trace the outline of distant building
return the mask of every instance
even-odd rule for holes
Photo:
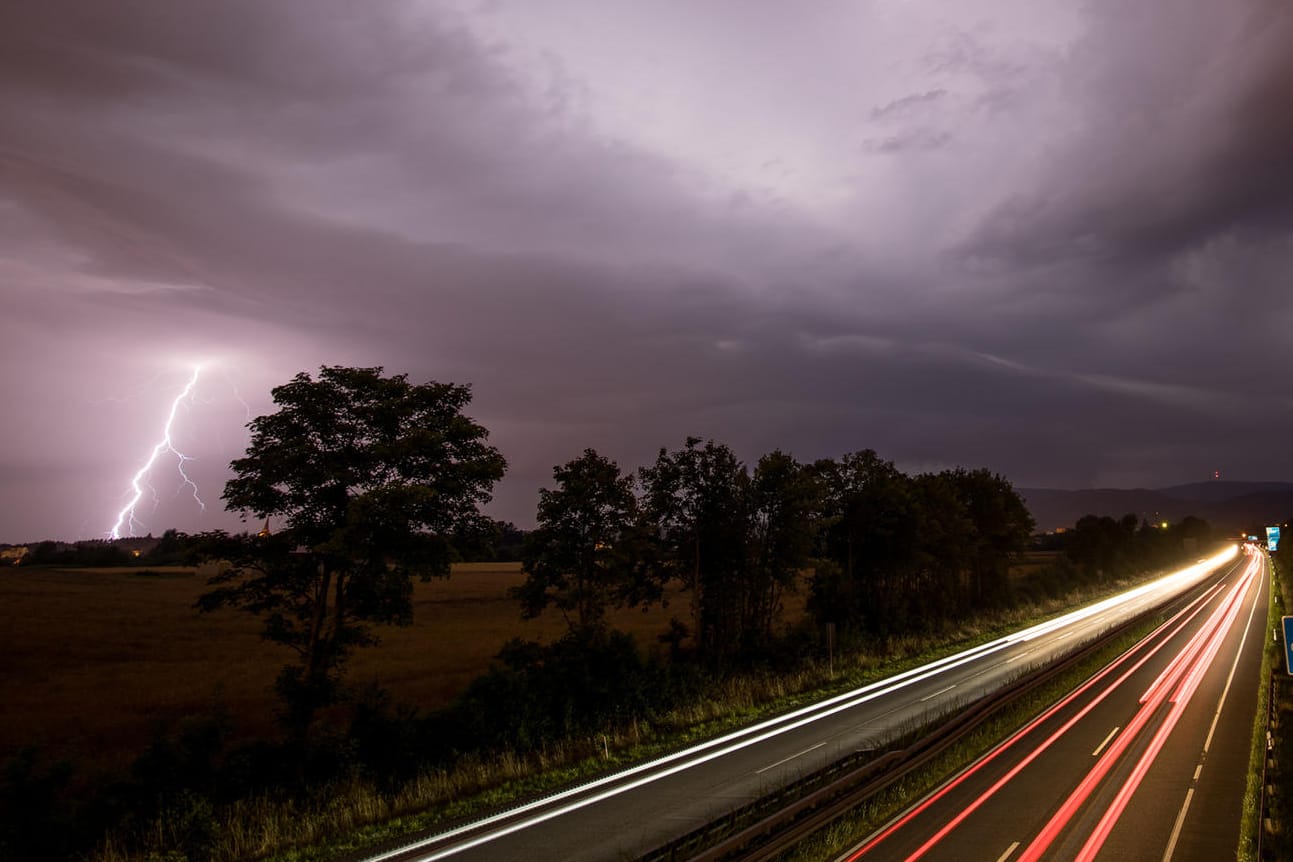
[[[11,565],[19,565],[24,557],[28,554],[30,550],[28,546],[14,546],[0,549],[0,562]]]
[[[143,537],[130,537],[112,540],[113,545],[129,553],[134,557],[138,558],[150,552],[160,543],[160,539],[155,538],[150,534]]]

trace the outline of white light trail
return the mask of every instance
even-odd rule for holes
[[[431,862],[445,858],[700,765],[876,699],[1020,643],[1084,621],[1103,612],[1123,610],[1122,615],[1108,621],[1110,626],[1178,593],[1238,555],[1238,546],[1232,546],[1212,557],[1115,596],[1014,633],[849,691],[708,741],[474,821],[366,858],[364,862],[382,862],[480,831],[475,837],[468,837],[417,856],[418,862]],[[582,794],[591,794],[560,805],[555,804]],[[493,827],[507,819],[520,817],[515,822]],[[594,794],[595,789],[614,784]]]
[[[172,427],[180,404],[191,397],[199,377],[202,365],[195,365],[188,383],[172,402],[163,429],[162,438],[152,449],[145,463],[133,476],[130,483],[134,495],[120,511],[109,533],[110,539],[120,539],[123,527],[127,530],[129,535],[134,535],[134,529],[139,522],[135,516],[135,510],[142,498],[145,486],[149,487],[146,478],[159,457],[167,453],[175,455],[177,459],[177,468],[182,480],[182,487],[190,488],[193,498],[205,512],[205,504],[199,495],[198,488],[185,470],[185,462],[193,459],[176,449],[172,439]]]

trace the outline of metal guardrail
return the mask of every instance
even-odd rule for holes
[[[922,729],[914,742],[871,759],[823,785],[822,772],[838,773],[843,761],[754,801],[639,858],[640,862],[767,862],[844,815],[851,809],[925,765],[1017,699],[1065,673],[1115,641],[1126,632],[1186,597],[1176,596],[1116,626],[1059,661],[1021,676],[1016,682],[984,698],[949,719]],[[795,802],[785,802],[798,788],[802,795]],[[759,818],[760,809],[771,812]]]
[[[820,771],[730,813],[640,858],[638,862],[729,862],[735,860],[762,862],[778,855],[845,814],[855,806],[929,763],[1009,704],[1073,668],[1163,607],[1169,602],[1110,629],[1095,640],[1057,662],[1027,673],[1005,688],[978,701],[947,720],[919,730],[919,737],[904,747],[881,754],[849,770],[845,775],[823,784]],[[785,801],[798,788],[802,796],[792,803]],[[825,770],[838,773],[838,762]],[[772,813],[761,816],[756,812],[774,809]]]
[[[1268,771],[1274,755],[1273,721],[1275,702],[1276,672],[1272,670],[1268,682],[1268,697],[1266,721],[1266,748],[1262,761],[1262,769],[1260,785],[1256,847],[1256,859],[1260,862],[1264,859],[1264,840],[1269,820],[1269,803],[1267,791]]]

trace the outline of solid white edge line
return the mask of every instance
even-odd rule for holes
[[[1208,753],[1219,719],[1227,698],[1250,630],[1258,602],[1254,601],[1249,618],[1240,641],[1238,649],[1220,698],[1208,733],[1205,741],[1203,751],[1205,755]],[[1258,583],[1264,586],[1266,582],[1266,566],[1263,562],[1263,571]]]
[[[1148,583],[1048,621],[841,694],[817,703],[674,753],[483,818],[447,831],[419,839],[377,855],[365,858],[365,862],[383,862],[526,813],[559,801],[754,734],[760,735],[568,805],[524,819],[511,825],[418,858],[424,862],[444,858],[517,831],[693,767],[861,704],[1015,644],[1028,641],[1156,591],[1168,589],[1212,571],[1238,554],[1238,546],[1232,546],[1229,550]],[[781,727],[767,733],[759,732],[784,723]],[[806,719],[793,720],[820,711]]]
[[[1254,601],[1233,663],[1221,696],[1203,749],[1205,756],[1208,752],[1220,715],[1233,681],[1252,622],[1258,602]],[[1183,804],[1179,812],[1161,862],[1170,862],[1180,837],[1192,800],[1196,788],[1190,787],[1187,791]],[[1193,775],[1192,781],[1197,782],[1201,773],[1202,763],[1196,765]],[[1265,566],[1263,562],[1263,572],[1257,583],[1264,585],[1266,575]]]
[[[380,862],[429,844],[443,841],[584,792],[725,744],[853,698],[861,698],[847,706],[859,705],[874,698],[866,696],[877,691],[885,694],[942,671],[1010,646],[1010,637],[1003,637],[996,640],[865,685],[825,700],[673,753],[495,814],[442,833],[416,841],[395,850],[365,858],[365,862]],[[694,762],[707,762],[708,757]]]

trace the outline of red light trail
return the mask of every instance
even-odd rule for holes
[[[1170,735],[1238,617],[1246,595],[1261,571],[1260,557],[1252,554],[1238,581],[1225,593],[1220,602],[1206,617],[1202,626],[1174,656],[1139,699],[1141,706],[1019,857],[1019,862],[1039,859],[1059,836],[1118,761],[1166,704],[1170,706],[1161,724],[1153,732],[1147,748],[1085,842],[1077,859],[1090,860],[1097,854]],[[1217,584],[1088,681],[1048,709],[949,782],[847,856],[845,862],[857,862],[988,765],[1019,745],[1037,728],[1079,698],[1095,691],[1094,697],[982,793],[939,828],[905,860],[911,862],[922,858],[1122,685],[1203,612],[1205,607],[1224,587]],[[1095,689],[1125,665],[1125,670],[1102,689]]]

